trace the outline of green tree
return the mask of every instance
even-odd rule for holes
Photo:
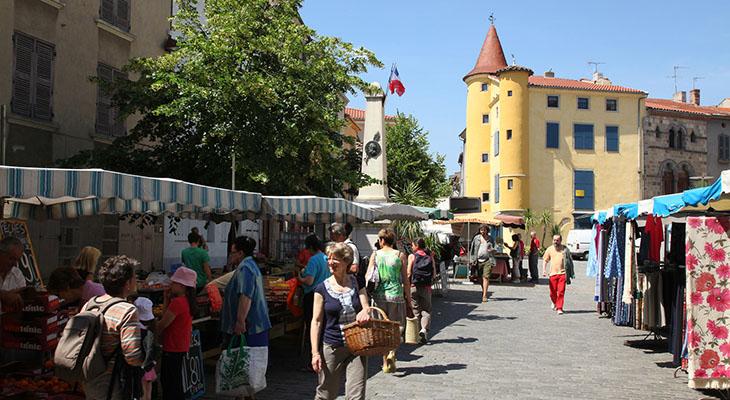
[[[273,194],[312,194],[330,196],[342,192],[345,187],[357,188],[372,181],[358,170],[357,151],[344,149],[348,140],[338,133],[343,122],[338,115],[344,107],[344,94],[364,89],[367,85],[359,76],[370,66],[382,66],[373,53],[336,38],[319,35],[301,22],[298,12],[301,0],[206,0],[204,23],[195,8],[195,0],[178,0],[180,11],[172,21],[173,29],[181,33],[177,50],[156,58],[134,59],[124,69],[137,80],[119,81],[103,86],[112,91],[123,115],[141,115],[141,119],[128,136],[116,140],[107,148],[84,152],[61,163],[66,166],[92,166],[145,175],[171,177],[215,186],[230,187],[232,158],[236,157],[236,188]]]
[[[419,201],[411,205],[434,207],[438,199],[449,195],[451,190],[450,184],[446,174],[445,156],[439,153],[432,155],[429,150],[428,132],[421,127],[415,117],[398,112],[393,125],[386,127],[387,147],[386,145],[388,184],[394,194],[410,191],[409,185],[414,186],[420,189]]]

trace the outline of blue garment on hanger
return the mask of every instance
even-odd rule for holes
[[[624,246],[625,242],[625,223],[619,221],[618,217],[613,219],[613,228],[610,235],[607,256],[607,260],[604,274],[606,278],[617,277],[622,277],[623,275],[624,254],[625,250]]]
[[[599,263],[598,254],[598,250],[596,244],[596,238],[600,233],[600,225],[594,224],[592,228],[591,235],[591,239],[586,269],[586,276],[590,276],[592,277],[597,275],[600,268]]]

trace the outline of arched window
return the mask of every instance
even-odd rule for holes
[[[676,148],[679,149],[683,149],[684,147],[684,133],[683,129],[678,129],[677,133],[676,144]]]
[[[675,142],[675,132],[673,128],[672,127],[669,131],[668,139],[669,143],[669,148],[674,148],[676,147]]]
[[[691,143],[695,143],[696,141],[696,135],[694,131],[691,131],[690,137],[690,141]]]
[[[678,173],[677,184],[677,191],[681,192],[682,191],[689,189],[690,185],[690,181],[689,179],[690,175],[689,168],[685,165],[683,165]]]
[[[660,138],[661,134],[660,128],[657,125],[655,136],[656,134],[656,138]]]
[[[665,166],[664,171],[662,175],[662,186],[663,194],[671,194],[675,192],[674,179],[674,171],[672,166],[668,162]]]

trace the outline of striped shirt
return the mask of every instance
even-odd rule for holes
[[[139,321],[136,306],[127,302],[120,302],[110,307],[104,314],[104,321],[102,335],[102,353],[106,359],[110,359],[115,351],[121,343],[121,351],[127,363],[131,366],[142,366],[144,359],[141,330],[141,325]],[[98,303],[103,307],[105,303],[112,300],[110,296],[104,295],[92,299],[84,305],[83,310],[86,310],[95,300],[100,299]]]

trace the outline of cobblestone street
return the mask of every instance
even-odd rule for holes
[[[487,304],[481,304],[478,285],[453,283],[447,297],[434,300],[434,329],[432,339],[427,346],[401,346],[398,357],[398,371],[392,375],[385,375],[379,370],[380,360],[370,359],[370,377],[367,385],[368,399],[606,399],[700,399],[708,396],[688,388],[686,375],[681,372],[675,380],[670,364],[672,357],[659,346],[640,348],[624,346],[626,340],[637,341],[643,339],[644,334],[631,328],[614,326],[609,320],[596,315],[593,300],[593,280],[584,276],[584,263],[577,263],[576,268],[577,279],[566,291],[565,315],[559,316],[551,311],[546,280],[537,285],[490,285],[491,298]],[[256,396],[260,400],[312,399],[317,378],[313,374],[298,371],[303,364],[296,356],[295,338],[273,343],[267,389]],[[215,391],[209,384],[209,393]]]

